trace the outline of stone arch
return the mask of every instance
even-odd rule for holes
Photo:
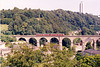
[[[43,45],[46,45],[46,41],[47,43],[48,41],[46,38],[42,37],[43,38],[40,38],[39,42],[41,47],[41,43]]]
[[[91,42],[89,41],[88,41],[85,46],[85,50],[89,49],[93,49],[93,46],[91,46]]]
[[[87,41],[88,42],[92,42],[91,45],[92,46],[93,46],[94,40],[95,39],[92,39],[89,37],[84,40],[86,46]]]
[[[93,49],[94,47],[94,39],[92,39],[89,37],[83,42],[85,42],[84,46],[85,44],[85,49]]]
[[[59,44],[59,40],[56,38],[54,37],[50,39],[50,43],[55,43]]]
[[[63,38],[62,41],[62,46],[64,46],[68,48],[72,47],[71,46],[71,40],[68,38]]]
[[[29,41],[29,43],[35,46],[37,46],[37,40],[34,38],[30,38]]]
[[[98,50],[100,50],[100,38],[96,40],[97,51]]]
[[[82,46],[82,41],[83,43],[82,39],[77,37],[77,38],[74,39],[73,42],[74,45]]]
[[[21,37],[20,39],[19,37],[19,41],[26,41],[26,39]]]

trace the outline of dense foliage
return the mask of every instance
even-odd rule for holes
[[[100,55],[98,55],[98,54],[94,56],[92,55],[88,56],[88,55],[87,53],[84,57],[81,53],[78,53],[76,56],[76,58],[78,61],[77,67],[100,67]]]
[[[1,62],[0,63],[2,63],[1,66],[4,67],[8,66],[13,67],[100,67],[100,55],[94,55],[96,56],[91,55],[90,57],[87,53],[84,57],[82,54],[83,53],[77,52],[77,53],[75,58],[72,57],[75,56],[75,52],[76,53],[74,49],[74,46],[71,50],[70,47],[67,51],[65,46],[62,51],[61,49],[60,51],[59,46],[58,44],[50,44],[46,45],[38,50],[33,50],[33,48],[30,48],[24,44],[21,44],[17,50],[13,48],[12,50],[12,54],[7,56],[7,58],[5,59],[1,58]]]
[[[12,42],[16,41],[16,38],[15,37],[5,36],[1,36],[1,41],[6,42]]]
[[[45,46],[39,50],[35,50],[34,52],[33,48],[30,48],[25,45],[21,46],[20,49],[15,51],[16,50],[12,49],[14,50],[11,55],[8,55],[6,60],[4,61],[2,61],[2,65],[3,67],[7,66],[14,67],[14,66],[19,67],[72,67],[76,65],[77,61],[76,59],[71,60],[70,58],[74,55],[74,51],[73,53],[74,50],[67,50],[64,48],[65,49],[61,51],[60,49],[59,51],[59,45],[57,44],[49,44]]]
[[[88,14],[85,14],[77,12],[66,11],[61,9],[50,11],[45,11],[38,9],[26,9],[28,8],[22,9],[18,9],[16,6],[13,10],[7,9],[9,10],[2,10],[0,11],[1,15],[0,23],[3,24],[8,24],[9,26],[9,27],[8,31],[4,32],[5,31],[1,31],[6,34],[13,34],[28,35],[39,33],[61,33],[68,34],[69,31],[77,30],[81,29],[83,30],[82,33],[79,34],[85,35],[89,35],[93,34],[94,36],[95,32],[95,31],[92,30],[100,30],[100,19],[99,17]],[[85,30],[84,28],[85,26]]]

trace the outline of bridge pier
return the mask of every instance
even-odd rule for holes
[[[47,42],[50,43],[50,39],[48,38],[47,37]]]
[[[83,42],[82,45],[82,53],[85,49],[85,42]]]
[[[96,50],[96,40],[94,40],[94,50]]]
[[[29,38],[25,38],[27,43],[29,43]]]
[[[16,37],[16,40],[19,41],[19,37]]]
[[[60,50],[64,49],[62,47],[62,42],[59,42],[60,48]]]
[[[91,46],[93,47],[93,39],[91,42]]]
[[[73,40],[71,40],[71,49],[73,46]]]
[[[40,38],[36,38],[37,42],[37,47],[40,47]]]
[[[64,49],[62,47],[62,40],[59,36],[58,38],[59,42],[60,47],[59,45],[60,50]]]
[[[37,41],[37,47],[40,47],[40,43],[41,42]]]

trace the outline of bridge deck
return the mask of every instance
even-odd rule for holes
[[[71,35],[58,36],[42,36],[30,35],[9,35],[9,36],[22,37],[100,37],[100,35],[73,35],[69,36]]]

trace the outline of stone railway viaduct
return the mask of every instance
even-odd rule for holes
[[[47,42],[50,42],[51,39],[54,38],[58,39],[61,51],[62,49],[62,40],[65,38],[69,38],[71,42],[71,47],[73,47],[73,40],[76,38],[80,38],[82,41],[82,51],[86,50],[85,49],[86,43],[91,40],[94,42],[94,46],[93,46],[96,51],[96,41],[99,40],[100,40],[100,35],[75,35],[69,36],[71,35],[58,36],[43,36],[29,35],[9,35],[12,37],[16,37],[17,41],[21,38],[25,38],[26,42],[29,42],[30,38],[35,38],[37,41],[37,47],[40,47],[40,39],[43,38],[47,39]]]

